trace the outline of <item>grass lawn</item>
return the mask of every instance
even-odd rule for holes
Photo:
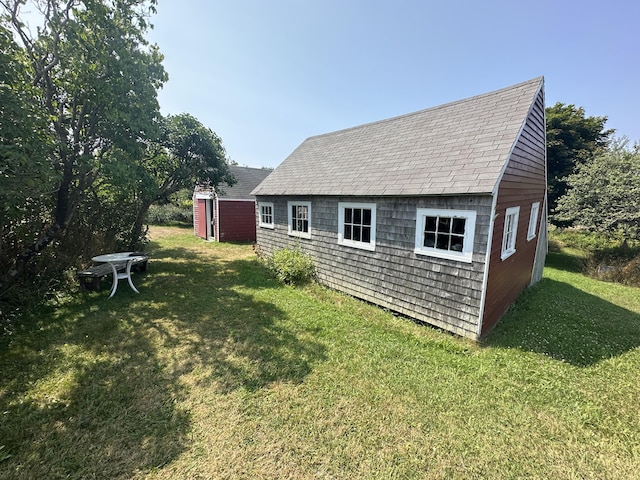
[[[153,229],[149,273],[133,278],[141,293],[136,296],[124,282],[113,299],[105,292],[75,295],[24,319],[11,335],[0,338],[0,479],[101,478],[185,479],[232,478],[322,479],[499,478],[633,479],[640,473],[640,290],[596,281],[577,273],[568,253],[551,253],[542,283],[526,291],[486,341],[481,345],[396,317],[385,311],[316,285],[298,289],[278,284],[256,260],[250,246],[204,243],[182,228]]]

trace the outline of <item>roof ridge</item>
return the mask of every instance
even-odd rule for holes
[[[266,170],[268,169],[257,167],[252,167],[245,165],[229,164],[228,166],[229,168],[238,169],[253,170],[258,171],[262,170]]]
[[[534,83],[540,83],[544,78],[542,75],[529,80],[495,90],[460,99],[408,113],[399,115],[354,126],[308,137],[307,140],[320,138],[359,129],[365,127],[382,124],[417,115],[427,112],[449,107],[471,101],[476,101],[483,97],[492,96],[512,90]]]

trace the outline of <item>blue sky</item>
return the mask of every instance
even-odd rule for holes
[[[305,138],[427,108],[511,85],[544,75],[547,106],[560,102],[584,107],[588,116],[608,116],[607,127],[635,141],[640,141],[640,3],[636,0],[538,0],[534,2],[492,0],[221,0],[160,0],[148,39],[158,44],[164,56],[169,80],[158,96],[163,114],[191,113],[221,137],[230,158],[242,165],[276,168]]]

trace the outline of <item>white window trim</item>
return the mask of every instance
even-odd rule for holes
[[[288,234],[291,236],[310,239],[311,237],[311,222],[312,218],[311,201],[288,201],[287,205],[288,217]],[[296,231],[292,229],[292,206],[306,206],[308,210],[308,232],[302,232]]]
[[[533,202],[531,208],[528,230],[527,239],[529,241],[536,237],[537,223],[539,214],[540,202]]]
[[[274,221],[274,204],[271,202],[259,202],[258,207],[259,227],[273,229],[275,228]],[[264,207],[271,207],[271,213],[272,223],[267,223],[263,222],[263,218],[262,209]]]
[[[520,206],[506,208],[502,243],[501,258],[503,260],[513,255],[516,251],[516,244],[519,216]],[[509,241],[508,232],[509,223],[508,219],[513,216],[514,219],[512,224],[513,228],[512,235]]]
[[[468,263],[472,262],[474,244],[476,217],[476,211],[466,210],[430,209],[418,208],[416,219],[415,246],[414,254],[423,255]],[[463,250],[460,252],[456,252],[428,247],[424,247],[425,216],[437,216],[455,218],[463,218],[466,220],[465,227],[465,232],[463,240]]]
[[[375,251],[376,237],[376,203],[364,203],[338,202],[338,244],[351,247],[372,251]],[[370,242],[357,241],[344,239],[344,208],[352,208],[371,209],[371,225]]]

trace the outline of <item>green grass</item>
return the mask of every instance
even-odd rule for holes
[[[592,280],[576,272],[574,260],[563,252],[551,253],[542,283],[526,291],[486,341],[479,345],[412,322],[317,285],[295,288],[279,284],[255,258],[250,246],[207,243],[195,238],[190,230],[154,229],[148,274],[134,277],[141,294],[134,295],[123,282],[114,298],[107,300],[108,292],[75,295],[26,319],[0,344],[0,479],[65,478],[289,478],[293,479],[330,478],[636,478],[640,467],[640,295],[637,289]]]

